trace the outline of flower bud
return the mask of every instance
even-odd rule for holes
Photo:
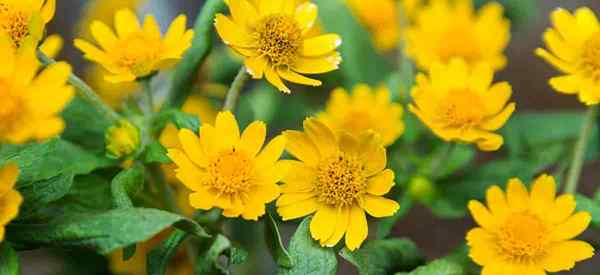
[[[436,188],[434,184],[427,178],[422,176],[416,176],[409,181],[408,191],[411,196],[417,200],[424,203],[429,203],[435,198],[436,194]]]
[[[132,154],[139,148],[140,144],[140,134],[138,129],[127,120],[122,120],[117,123],[108,129],[105,135],[106,150],[108,155],[115,158],[121,158],[126,157]]]

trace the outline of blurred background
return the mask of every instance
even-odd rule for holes
[[[506,52],[509,61],[507,67],[496,76],[497,81],[509,81],[513,88],[513,99],[517,104],[519,113],[525,110],[545,111],[579,109],[583,107],[574,96],[566,96],[553,92],[547,84],[547,79],[555,74],[555,70],[532,54],[535,48],[541,46],[541,33],[549,25],[548,13],[558,6],[570,9],[585,5],[590,7],[600,15],[600,0],[571,0],[567,1],[549,0],[532,1],[534,9],[517,10],[512,12],[515,18],[512,39]],[[427,207],[417,206],[394,226],[392,236],[405,237],[412,239],[429,259],[445,255],[464,242],[465,232],[474,225],[470,218],[458,219],[441,219],[434,216]],[[48,34],[59,33],[65,40],[64,48],[57,59],[66,60],[72,64],[78,74],[84,74],[85,64],[80,53],[73,48],[72,41],[75,37],[77,24],[88,1],[82,0],[58,0],[56,16],[48,27]],[[66,274],[63,253],[51,250],[39,250],[20,253],[23,275],[45,275]],[[179,13],[187,14],[190,27],[203,2],[200,0],[150,0],[140,9],[139,14],[153,13],[158,18],[163,28]],[[242,248],[246,245],[258,246],[263,253],[254,257],[254,264],[263,268],[243,267],[233,274],[269,274],[274,265],[270,257],[265,251],[262,240],[241,240]],[[585,194],[591,195],[600,183],[600,162],[596,161],[586,165],[581,181],[580,188]],[[560,274],[596,274],[600,268],[600,252],[595,257],[580,264],[573,272]],[[353,268],[346,262],[340,258],[341,265],[339,274],[356,274]],[[312,95],[310,99],[321,105],[327,97],[327,93]],[[286,224],[283,231],[289,237],[296,225]],[[240,221],[240,228],[254,228]],[[513,6],[521,0],[506,1]],[[480,155],[478,159],[484,160],[490,156]],[[232,225],[231,231],[235,233],[236,225]],[[245,247],[249,251],[256,251],[252,248]],[[587,233],[584,237],[593,237]]]

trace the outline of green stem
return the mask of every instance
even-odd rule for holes
[[[575,145],[573,156],[570,167],[565,187],[564,192],[572,194],[576,192],[577,186],[584,162],[585,156],[585,150],[590,138],[594,124],[596,118],[598,113],[598,106],[592,106],[588,108],[585,116],[583,124],[580,131],[579,137]]]
[[[104,116],[113,123],[117,121],[121,120],[121,116],[104,103],[98,95],[82,80],[74,74],[71,74],[68,79],[69,83],[76,88],[78,95],[88,102],[95,108]],[[47,56],[42,52],[38,50],[37,54],[40,61],[46,66],[56,63],[56,61],[51,58]]]
[[[456,143],[452,142],[453,143],[448,143],[444,145],[443,151],[438,155],[436,157],[432,162],[430,168],[430,174],[432,179],[436,179],[440,174],[440,171],[443,165],[448,159],[452,152],[455,148],[456,147]]]
[[[151,86],[151,78],[148,78],[140,80],[140,82],[143,88],[142,100],[143,102],[143,109],[145,113],[145,116],[151,117],[154,111],[154,103],[152,91]]]
[[[233,112],[235,108],[241,91],[244,85],[249,77],[244,66],[242,66],[238,72],[229,89],[227,94],[223,108],[223,111],[231,111]]]

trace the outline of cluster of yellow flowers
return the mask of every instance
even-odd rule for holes
[[[403,106],[391,100],[390,91],[383,86],[374,89],[366,85],[358,85],[350,93],[340,87],[333,92],[324,112],[304,120],[302,131],[288,130],[267,141],[267,124],[256,120],[241,132],[236,117],[229,111],[217,112],[200,99],[190,99],[188,112],[199,114],[203,121],[198,133],[168,126],[160,138],[174,164],[175,175],[189,191],[189,204],[196,209],[222,208],[225,217],[257,220],[265,214],[265,206],[274,201],[283,221],[314,214],[310,223],[311,236],[323,246],[333,247],[344,238],[348,250],[358,249],[368,236],[367,214],[377,218],[392,216],[400,207],[396,201],[384,197],[394,185],[395,175],[387,166],[386,146],[392,145],[404,132]],[[482,151],[496,151],[503,145],[503,137],[495,132],[503,126],[515,111],[515,103],[509,102],[513,90],[507,82],[494,83],[494,73],[506,65],[505,49],[510,38],[510,25],[498,3],[489,3],[476,11],[471,0],[400,1],[381,1],[372,6],[370,1],[348,1],[348,5],[373,34],[374,42],[380,50],[388,50],[404,42],[407,56],[413,59],[420,70],[411,93],[413,102],[407,106],[433,133],[445,141],[475,144]],[[530,193],[517,178],[509,182],[505,193],[497,185],[487,191],[487,206],[475,201],[470,202],[468,207],[479,227],[467,233],[470,256],[477,264],[484,266],[482,274],[542,274],[570,269],[576,262],[592,257],[593,249],[587,242],[570,240],[585,230],[590,222],[589,212],[574,213],[575,201],[571,194],[557,196],[553,177],[543,175],[535,180]],[[52,56],[60,46],[60,41],[53,37],[41,46],[45,26],[54,16],[55,0],[0,0],[0,55],[4,63],[0,69],[0,142],[17,144],[47,139],[61,133],[66,126],[59,114],[76,93],[67,83],[72,68],[65,62],[53,63],[41,71],[36,50]],[[310,1],[292,0],[227,0],[231,16],[217,14],[214,23],[216,31],[226,45],[243,57],[246,72],[256,79],[265,79],[283,93],[292,92],[283,81],[319,87],[322,82],[304,75],[325,73],[338,69],[342,59],[337,49],[343,41],[339,35],[315,32],[318,7]],[[162,36],[155,18],[149,14],[141,24],[132,9],[139,1],[118,4],[128,7],[114,12],[114,30],[101,18],[88,21],[89,33],[81,35],[94,38],[96,45],[80,38],[73,42],[87,59],[98,64],[95,69],[103,80],[114,84],[131,85],[175,64],[190,47],[194,32],[186,28],[186,16],[179,15]],[[544,39],[550,51],[539,49],[535,52],[565,74],[550,80],[550,85],[559,92],[577,95],[587,105],[600,104],[600,25],[591,9],[581,8],[573,14],[561,9],[552,13],[553,28],[545,32]],[[14,189],[19,167],[7,165],[0,172],[0,241],[3,235],[3,226],[16,216],[22,199]],[[140,136],[135,126],[123,121],[107,132],[108,150],[118,156],[130,154],[139,146]],[[136,88],[107,86],[106,90],[123,91]],[[400,30],[397,18],[405,15],[405,29]],[[284,151],[296,160],[280,160]]]

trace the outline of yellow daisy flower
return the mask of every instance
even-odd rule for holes
[[[145,0],[91,0],[86,2],[81,18],[77,25],[77,32],[82,39],[90,40],[94,38],[88,27],[95,21],[99,21],[107,24],[111,24],[115,13],[119,10],[129,8],[127,9],[135,10],[147,1]]]
[[[320,86],[322,82],[306,77],[301,74],[320,74],[335,70],[341,61],[341,56],[335,49],[342,44],[341,36],[334,34],[327,34],[311,37],[308,34],[317,19],[317,6],[309,1],[299,4],[299,0],[259,0],[257,5],[253,5],[247,0],[229,0],[228,4],[233,17],[228,17],[222,14],[216,15],[215,24],[218,33],[224,42],[245,58],[244,62],[247,72],[255,79],[265,78],[282,92],[291,93],[290,89],[283,83],[282,78],[288,81],[305,85]]]
[[[372,35],[372,37],[374,44],[379,50],[386,51],[394,48],[399,44],[401,32],[397,0],[377,0],[373,1],[355,0],[346,0],[347,4],[358,19]]]
[[[288,141],[287,151],[299,160],[285,161],[288,173],[282,180],[282,194],[276,203],[278,212],[284,220],[295,219],[316,212],[310,224],[311,235],[323,246],[333,247],[345,236],[346,247],[351,250],[357,249],[368,236],[368,227],[365,212],[374,217],[385,217],[393,215],[399,208],[399,203],[381,196],[389,192],[394,183],[394,172],[386,167],[386,151],[377,135],[373,131],[366,132],[357,137],[342,132],[338,138],[332,130],[316,119],[310,118],[304,121],[304,132],[296,131],[284,131]]]
[[[438,62],[445,63],[456,57],[465,59],[469,64],[487,63],[495,70],[502,69],[506,63],[506,57],[502,54],[510,39],[510,22],[503,17],[503,7],[499,4],[494,2],[484,5],[479,12],[475,15],[472,0],[459,0],[455,1],[443,0],[433,0],[419,11],[414,24],[406,30],[406,54],[414,59],[418,66],[422,69],[426,69]]]
[[[100,65],[94,64],[92,66],[86,69],[84,76],[86,81],[106,104],[117,110],[123,107],[123,102],[129,97],[133,95],[142,88],[140,86],[137,82],[122,82],[116,83],[110,82],[105,79],[105,75],[110,73]]]
[[[366,131],[372,130],[380,135],[384,146],[390,145],[404,132],[404,124],[402,120],[403,107],[397,103],[391,102],[389,89],[385,86],[381,86],[374,91],[367,85],[362,84],[355,86],[351,96],[344,88],[338,88],[333,91],[327,104],[325,112],[319,114],[318,118],[336,132],[342,131],[357,136]]]
[[[493,132],[502,127],[510,117],[516,107],[515,103],[507,103],[512,93],[511,86],[506,82],[497,83],[492,85],[493,73],[489,66],[482,64],[470,69],[463,59],[454,59],[448,65],[436,64],[432,66],[428,77],[423,74],[417,75],[417,82],[411,93],[415,103],[409,105],[409,109],[438,136],[447,142],[456,141],[468,143],[476,143],[479,149],[486,151],[494,151],[499,149],[503,143],[503,137]]]
[[[23,200],[20,194],[14,188],[18,177],[19,171],[18,166],[14,164],[9,164],[0,169],[0,242],[4,239],[5,231],[5,226],[18,215],[19,207]]]
[[[158,25],[153,15],[147,15],[141,27],[135,14],[130,9],[121,9],[115,15],[115,24],[116,34],[104,23],[100,21],[95,21],[90,25],[90,29],[96,41],[102,49],[82,39],[75,39],[75,46],[83,52],[86,58],[101,65],[109,72],[104,78],[109,82],[130,82],[149,75],[161,69],[169,68],[177,62],[185,51],[190,47],[193,36],[193,30],[186,30],[186,17],[182,14],[174,20],[163,39]]]
[[[194,208],[206,210],[216,207],[223,209],[223,215],[227,217],[237,217],[241,215],[246,220],[256,220],[265,213],[265,204],[274,200],[281,194],[277,183],[285,172],[279,160],[285,146],[285,138],[281,136],[276,137],[262,149],[266,134],[266,125],[258,120],[252,123],[240,134],[237,121],[230,112],[222,112],[217,115],[215,126],[205,123],[201,126],[199,137],[186,128],[179,131],[179,139],[184,150],[174,148],[168,149],[168,155],[177,166],[176,176],[185,186],[194,191],[189,197],[190,203]]]
[[[37,42],[30,38],[23,40],[20,48],[16,50],[11,39],[5,36],[0,36],[0,58],[3,62],[0,71],[0,98],[2,98],[2,106],[0,110],[0,142],[23,143],[32,140],[43,140],[58,135],[63,131],[65,124],[60,113],[75,94],[71,86],[65,85],[72,69],[66,62],[59,62],[49,66],[38,75],[39,63],[36,54]]]
[[[506,194],[496,185],[488,189],[486,198],[488,207],[477,201],[470,201],[468,207],[474,219],[480,227],[470,230],[466,237],[470,251],[469,255],[475,263],[483,266],[482,275],[519,274],[536,275],[544,275],[548,272],[557,272],[570,269],[578,262],[592,257],[594,249],[588,243],[571,239],[582,233],[589,225],[591,218],[589,213],[585,212],[574,213],[576,203],[574,197],[570,193],[556,197],[556,188],[554,178],[547,175],[542,175],[535,180],[530,193],[519,179],[511,179],[508,183]]]
[[[554,28],[548,28],[545,32],[543,38],[549,51],[539,48],[534,52],[558,69],[563,75],[551,78],[549,83],[556,91],[567,94],[578,94],[579,100],[588,105],[594,105],[600,103],[600,58],[600,25],[596,16],[591,9],[584,7],[576,10],[574,14],[562,9],[558,9],[551,13],[551,18]]]
[[[19,47],[23,41],[27,36],[31,36],[38,41],[42,39],[45,26],[54,16],[56,5],[56,0],[0,0],[0,35],[7,35],[12,41],[16,47]]]

